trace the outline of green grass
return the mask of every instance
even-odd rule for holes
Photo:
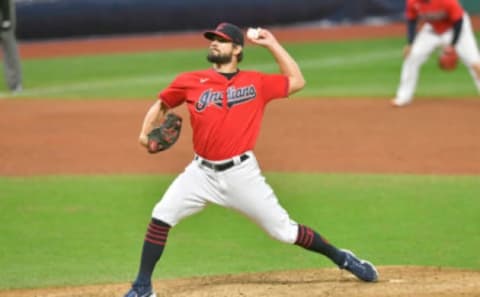
[[[0,178],[0,210],[0,289],[132,281],[136,273],[143,237],[153,207],[174,176],[97,176],[53,177]],[[375,175],[272,174],[266,176],[292,218],[317,230],[337,246],[349,248],[379,265],[425,265],[458,267],[480,269],[478,250],[480,243],[480,177]],[[282,244],[270,239],[259,228],[237,213],[212,205],[201,213],[185,220],[172,230],[164,256],[155,273],[155,278],[170,278],[183,276],[322,267],[333,267],[327,259],[293,246]]]
[[[128,54],[101,55],[95,56],[23,60],[23,67],[26,91],[18,97],[41,98],[69,98],[77,99],[114,98],[122,99],[135,98],[154,98],[159,90],[163,89],[180,72],[206,68],[210,67],[206,59],[206,49],[187,51],[189,50]],[[376,97],[385,99],[394,96],[399,81],[402,58],[403,38],[390,38],[377,40],[334,42],[316,42],[301,44],[284,44],[300,65],[308,82],[307,87],[295,96],[304,97]],[[439,71],[434,54],[422,69],[417,95],[432,97],[461,97],[476,96],[477,93],[471,78],[463,65],[453,73]],[[245,60],[240,65],[242,69],[252,69],[270,72],[277,72],[277,66],[268,51],[262,48],[249,45],[245,49]],[[5,83],[0,83],[0,92],[5,96]]]

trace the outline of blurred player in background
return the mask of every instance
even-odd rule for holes
[[[15,34],[15,7],[14,0],[0,0],[0,35],[3,54],[4,68],[5,78],[8,89],[13,92],[20,92],[22,89],[22,77],[20,61]]]
[[[435,49],[440,48],[445,52],[455,52],[470,71],[478,91],[480,92],[480,55],[473,31],[469,15],[464,10],[458,0],[407,0],[406,5],[407,33],[408,44],[404,47],[404,60],[401,73],[401,80],[395,97],[391,104],[395,106],[404,106],[412,102],[421,67]],[[417,25],[421,25],[420,29],[417,33]]]

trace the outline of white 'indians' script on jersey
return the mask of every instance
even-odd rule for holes
[[[234,86],[229,87],[226,91],[227,101],[227,106],[230,108],[235,105],[251,100],[255,98],[257,94],[255,87],[252,83],[251,85],[237,88]],[[204,110],[212,104],[218,107],[223,107],[223,91],[213,91],[211,88],[206,90],[200,95],[199,99],[195,105],[196,110],[200,112]]]

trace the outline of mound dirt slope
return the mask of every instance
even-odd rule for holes
[[[334,269],[304,270],[217,276],[157,281],[154,284],[158,297],[239,297],[254,296],[283,297],[302,297],[306,296],[327,297],[349,297],[353,296],[376,297],[480,297],[480,272],[454,269],[418,267],[386,266],[379,268],[380,278],[377,283],[365,283],[358,280],[347,272]],[[7,297],[107,297],[121,296],[129,289],[129,284],[114,284],[112,285],[103,285],[76,287],[8,291],[0,292],[0,296]]]

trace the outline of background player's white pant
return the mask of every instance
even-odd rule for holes
[[[395,101],[400,104],[409,102],[412,100],[416,87],[419,75],[420,68],[432,53],[436,49],[450,44],[453,36],[453,28],[440,35],[435,32],[430,24],[426,23],[422,27],[418,33],[414,41],[409,55],[406,57],[402,67],[400,84],[398,88]],[[455,47],[458,54],[463,63],[468,67],[469,71],[472,76],[478,91],[480,92],[480,78],[476,77],[475,73],[472,69],[472,65],[476,63],[480,63],[480,56],[478,48],[472,28],[469,16],[465,13],[463,17],[463,24],[459,39]]]
[[[10,1],[10,16],[11,26],[8,30],[0,31],[0,41],[2,49],[4,68],[5,78],[7,85],[10,90],[20,90],[18,89],[22,84],[22,79],[21,64],[15,33],[16,23],[16,19],[15,0],[1,0],[4,1]],[[0,12],[0,21],[3,21],[3,17]]]
[[[13,30],[8,30],[6,31],[0,32],[0,39],[3,54],[4,66],[4,72],[8,88],[11,90],[14,90],[18,87],[22,85],[22,76],[20,62],[20,57],[18,51],[15,34]]]
[[[152,217],[170,224],[172,227],[183,219],[200,211],[209,203],[213,203],[225,207],[233,209],[245,215],[267,232],[273,238],[283,242],[292,244],[297,240],[298,224],[291,219],[286,211],[280,204],[272,189],[266,182],[262,175],[256,159],[252,152],[247,152],[250,158],[225,171],[217,172],[201,165],[199,161],[193,160],[169,187],[162,198],[153,209]],[[221,163],[225,161],[217,161]]]

